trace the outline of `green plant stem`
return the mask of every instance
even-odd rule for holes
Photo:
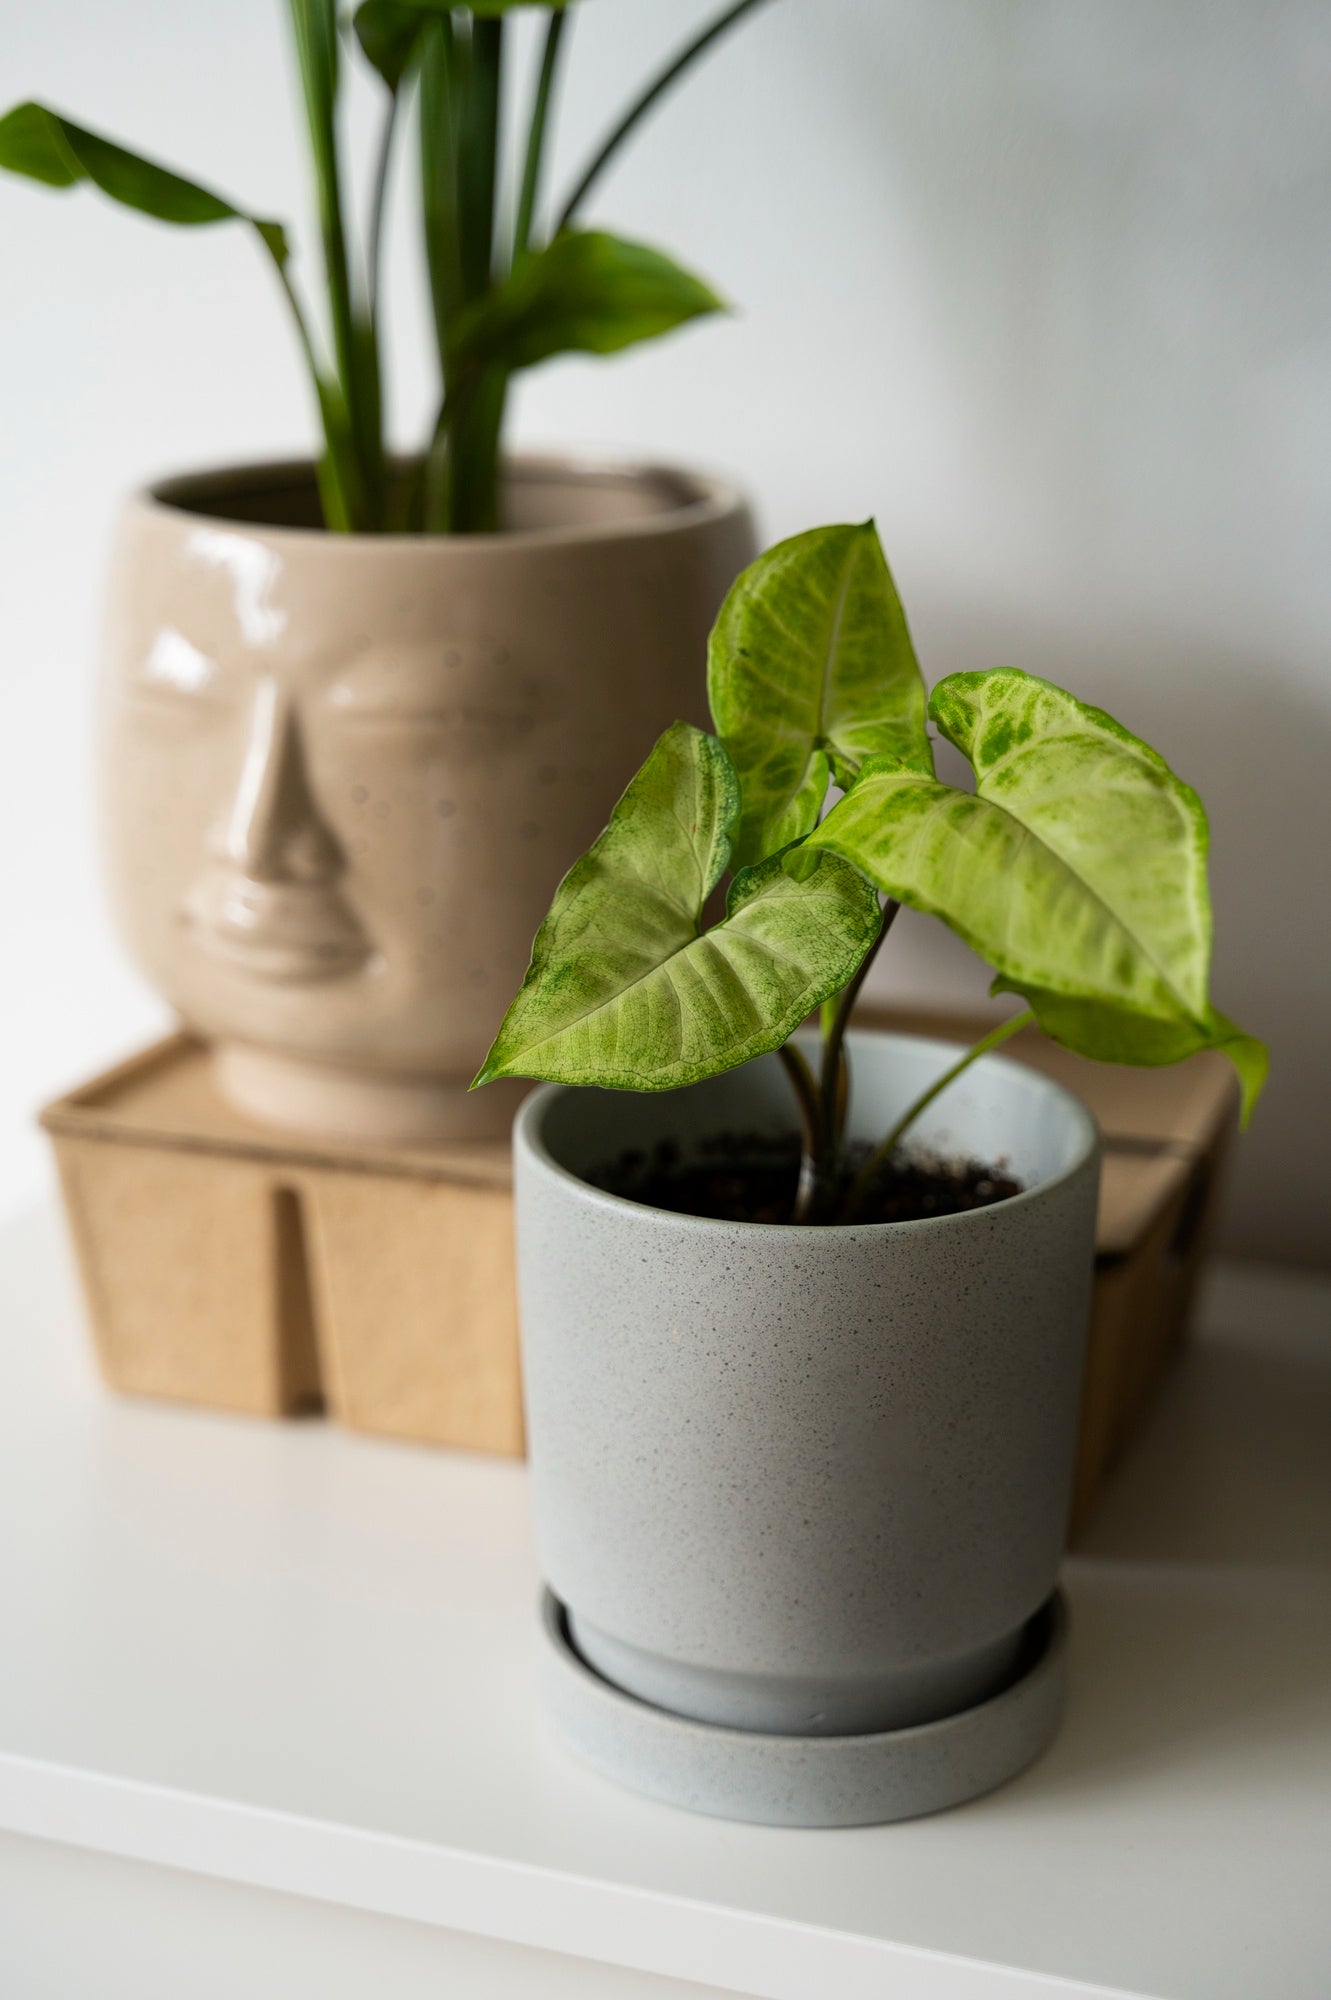
[[[570,16],[565,10],[558,10],[549,14],[542,59],[531,115],[520,192],[513,233],[513,254],[515,261],[529,245],[539,186],[546,132],[562,37]]]
[[[289,0],[315,174],[320,229],[336,376],[350,436],[350,463],[339,468],[351,528],[368,530],[378,525],[383,496],[383,461],[380,422],[377,347],[367,326],[359,325],[351,280],[342,197],[336,119],[338,80],[338,27],[334,0]],[[330,437],[330,453],[338,451]]]
[[[848,1068],[844,1048],[845,1033],[863,985],[900,909],[900,903],[890,898],[884,908],[882,927],[853,978],[838,998],[824,1036],[820,1080],[823,1124],[829,1140],[829,1157],[826,1168],[829,1179],[835,1177],[849,1091]]]
[[[852,1183],[845,1206],[847,1220],[855,1218],[903,1137],[928,1106],[975,1062],[1035,1020],[1033,1011],[1025,1010],[1000,1024],[967,1051],[913,1102],[892,1128]]]
[[[434,319],[444,393],[419,481],[409,482],[409,494],[420,502],[420,518],[409,523],[431,532],[486,532],[497,528],[499,513],[499,440],[508,380],[503,370],[486,371],[458,380],[452,334],[459,310],[489,289],[493,270],[503,49],[502,19],[473,17],[468,28],[442,20],[423,34],[421,61],[421,136],[426,235]]]
[[[451,320],[462,300],[462,282],[459,253],[456,115],[454,81],[454,45],[451,21],[446,17],[429,21],[421,34],[419,140],[424,234],[432,311],[441,370],[444,366]]]
[[[378,329],[384,225],[389,174],[401,96],[400,88],[391,94],[384,114],[373,178],[366,255],[367,285],[371,325]]]
[[[493,367],[464,382],[454,384],[445,397],[429,448],[424,519],[426,531],[468,534],[496,532],[500,522],[500,473],[499,440],[508,380],[502,370]]]
[[[498,17],[472,17],[469,42],[454,44],[460,57],[465,45],[465,59],[459,62],[460,81],[457,150],[458,211],[463,295],[468,301],[484,294],[492,276],[503,48],[503,19]]]
[[[802,1224],[812,1220],[821,1177],[821,1164],[824,1148],[818,1092],[813,1073],[801,1050],[788,1041],[777,1051],[792,1085],[800,1111],[802,1139],[800,1177],[791,1218],[792,1222]]]
[[[271,260],[288,307],[315,396],[325,436],[325,449],[318,460],[317,475],[322,509],[328,530],[347,533],[352,527],[351,511],[346,490],[344,461],[351,448],[349,432],[319,362],[309,324],[283,259],[268,246]]]
[[[570,224],[613,157],[630,134],[661,98],[691,65],[720,37],[763,0],[736,0],[733,4],[698,34],[644,89],[609,134],[588,165],[564,204],[552,234],[557,234]]]

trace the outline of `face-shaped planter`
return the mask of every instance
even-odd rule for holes
[[[108,628],[103,746],[104,843],[117,918],[135,960],[190,1027],[217,1045],[219,1083],[235,1103],[270,1122],[387,1141],[475,1136],[504,1130],[514,1102],[503,1090],[466,1095],[559,877],[603,825],[621,784],[669,720],[703,714],[706,634],[728,584],[754,553],[748,510],[731,489],[692,475],[525,460],[511,469],[506,534],[463,538],[351,537],[319,531],[309,468],[287,465],[170,482],[129,503],[117,553]]]

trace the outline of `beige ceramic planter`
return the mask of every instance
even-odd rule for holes
[[[119,536],[108,619],[102,753],[104,843],[118,923],[136,961],[188,1026],[214,1045],[220,1088],[236,1105],[276,1125],[381,1141],[482,1136],[506,1129],[514,1103],[501,1087],[467,1098],[466,1087],[520,978],[557,879],[601,828],[624,780],[673,718],[705,719],[705,637],[728,584],[755,552],[746,504],[725,484],[682,472],[522,458],[510,470],[506,533],[466,538],[338,537],[320,531],[308,466],[254,467],[167,482],[129,502]]]

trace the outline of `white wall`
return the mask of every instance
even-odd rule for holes
[[[677,249],[740,303],[740,315],[611,364],[562,363],[529,380],[517,413],[524,439],[611,443],[711,462],[747,479],[773,535],[827,519],[877,514],[930,675],[1011,660],[1091,695],[1160,746],[1208,800],[1214,829],[1218,1002],[1273,1043],[1274,1081],[1240,1160],[1230,1230],[1236,1247],[1315,1261],[1331,1254],[1326,1218],[1331,718],[1331,12],[1318,0],[773,0],[666,112],[601,195],[599,218]],[[154,1029],[160,1009],[121,961],[100,907],[89,808],[90,687],[103,560],[117,493],[164,467],[304,445],[308,411],[271,284],[241,231],[170,235],[83,195],[59,197],[0,183],[0,259],[6,276],[0,387],[0,654],[7,679],[0,773],[6,938],[0,1095],[0,1200],[13,1200],[46,1171],[26,1122],[34,1102]],[[40,95],[275,214],[304,214],[278,0],[181,7],[176,0],[0,0],[3,96]],[[631,79],[706,10],[693,0],[591,0],[574,26],[560,157],[571,165]],[[902,927],[884,977],[906,990],[976,995],[983,984],[964,950],[919,921]],[[394,243],[404,436],[418,426],[428,386],[412,243],[405,225]]]

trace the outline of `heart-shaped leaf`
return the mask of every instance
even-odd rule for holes
[[[697,317],[725,309],[710,287],[652,248],[602,232],[568,230],[542,248],[519,256],[509,276],[460,313],[453,338],[453,360],[461,370],[496,365],[512,371],[530,367],[556,355],[573,352],[606,354],[672,330]]]
[[[713,630],[709,650],[709,696],[714,723],[739,775],[743,810],[736,845],[738,862],[751,863],[810,832],[826,798],[829,770],[844,786],[870,754],[885,753],[928,776],[933,767],[925,726],[925,692],[901,605],[873,523],[819,528],[778,544],[745,571],[732,587]]]
[[[39,103],[29,102],[14,107],[0,121],[0,167],[56,188],[68,188],[89,181],[116,202],[159,220],[183,226],[204,226],[231,220],[246,222],[256,230],[279,267],[286,263],[289,250],[281,224],[254,216],[220,196],[80,126]]]
[[[1101,1060],[1150,1065],[1172,1062],[1203,1048],[1221,1048],[1235,1064],[1249,1111],[1265,1076],[1266,1050],[1211,1007],[1208,990],[1212,922],[1206,876],[1207,826],[1201,802],[1156,753],[1103,712],[1018,669],[952,675],[934,690],[929,714],[974,766],[977,789],[966,793],[890,757],[873,758],[807,845],[848,858],[887,894],[941,918],[996,969],[995,989],[1024,994],[1048,1034],[1068,1047]]]
[[[665,1090],[710,1076],[780,1046],[813,1008],[849,981],[879,931],[878,897],[858,873],[831,855],[812,857],[806,880],[796,881],[775,857],[733,881],[724,919],[702,932],[702,907],[726,868],[739,798],[733,768],[716,738],[678,722],[663,735],[621,799],[605,832],[563,880],[535,942],[530,969],[475,1082],[513,1075],[636,1090]]]
[[[353,28],[363,53],[392,93],[396,93],[415,54],[417,44],[427,20],[452,10],[444,7],[428,10],[409,4],[409,0],[364,0],[352,17]]]

